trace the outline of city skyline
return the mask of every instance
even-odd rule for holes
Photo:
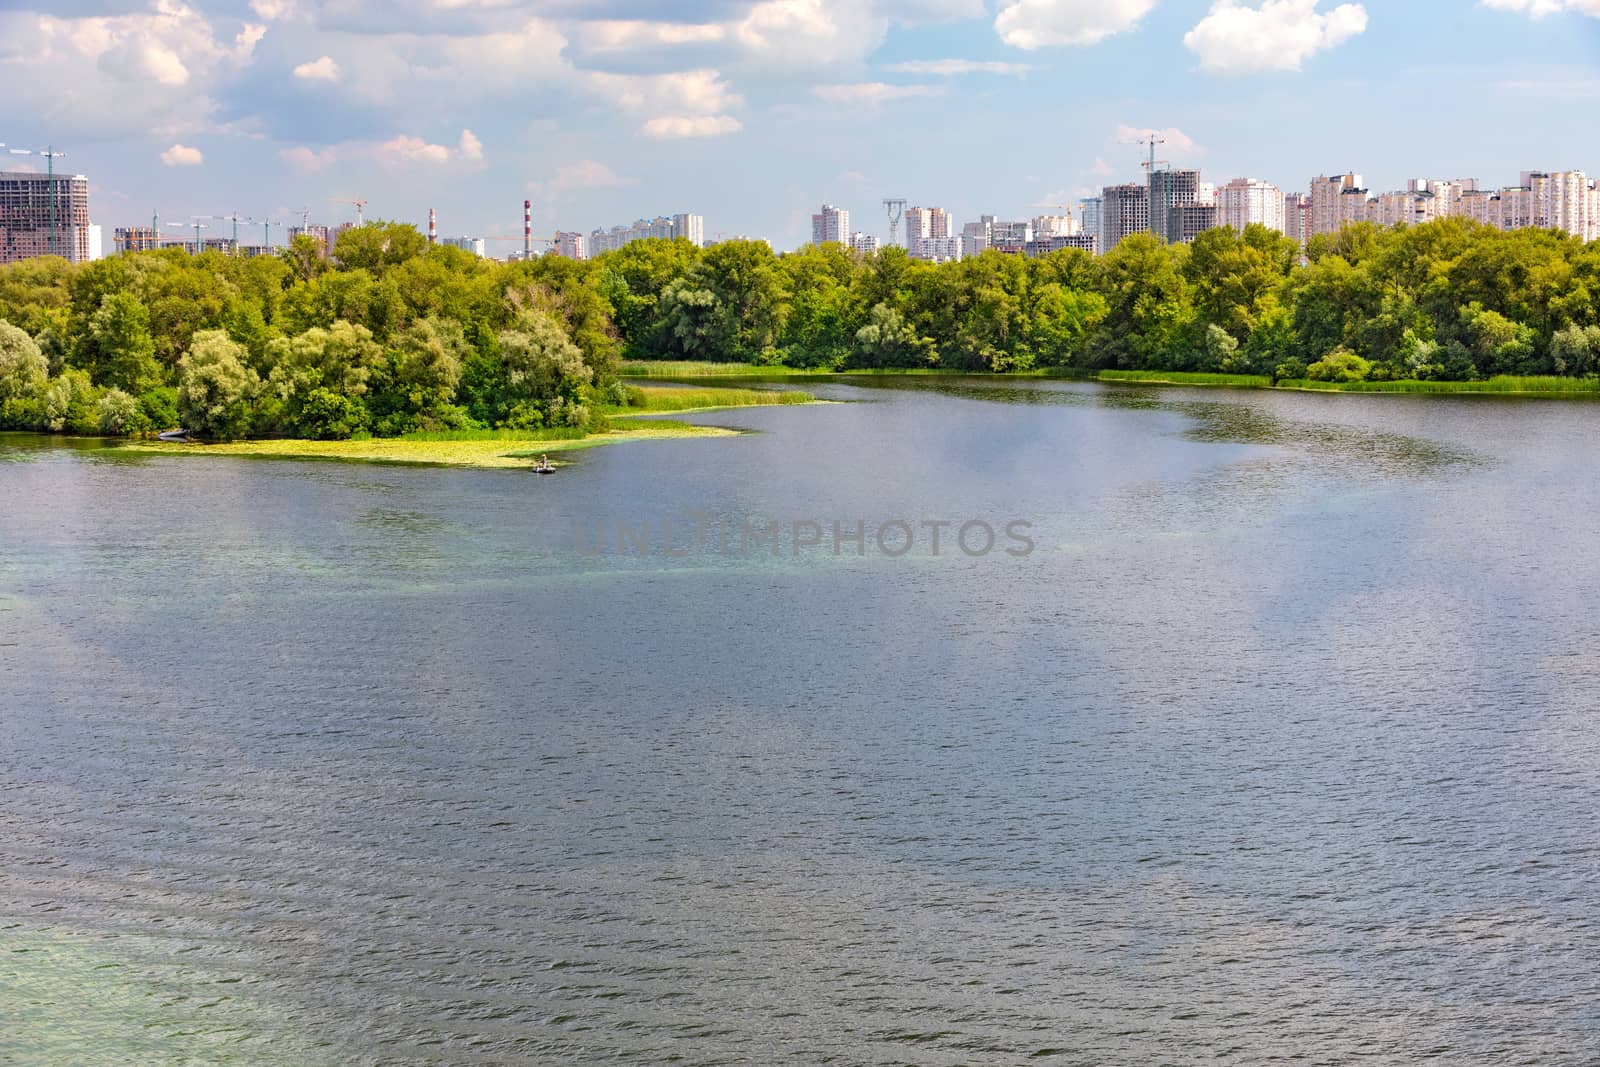
[[[810,216],[824,200],[853,210],[855,230],[886,237],[883,196],[942,206],[964,221],[992,212],[1023,217],[1140,177],[1138,131],[1165,130],[1163,157],[1222,181],[1249,175],[1298,192],[1308,176],[1362,168],[1374,190],[1399,189],[1414,175],[1474,174],[1490,187],[1514,184],[1522,168],[1581,169],[1600,120],[1583,102],[1600,96],[1600,12],[1587,0],[1493,0],[1384,7],[1351,3],[1013,0],[987,5],[969,0],[775,0],[692,4],[615,0],[602,4],[342,0],[338,3],[78,0],[65,9],[0,12],[0,86],[17,105],[0,137],[14,147],[58,146],[64,172],[89,174],[96,221],[109,228],[200,213],[298,220],[304,207],[328,224],[352,214],[332,199],[366,199],[369,215],[424,225],[430,207],[447,234],[513,233],[523,197],[534,199],[538,233],[584,232],[663,207],[704,211],[709,232],[763,234],[784,250],[810,239]]]

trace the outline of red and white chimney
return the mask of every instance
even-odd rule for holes
[[[428,232],[427,236],[429,245],[435,244],[437,239],[437,235],[436,216],[435,209],[430,207],[428,221]]]
[[[532,243],[531,200],[525,198],[524,205],[524,250],[525,258],[532,259]]]

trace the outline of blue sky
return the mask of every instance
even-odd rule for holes
[[[339,222],[354,210],[329,198],[366,197],[368,215],[422,223],[437,208],[441,234],[520,234],[522,198],[535,200],[536,232],[597,227],[680,210],[705,215],[707,233],[762,235],[786,249],[809,238],[809,215],[824,199],[852,210],[854,228],[884,233],[883,196],[949,208],[961,222],[984,212],[1021,217],[1139,174],[1137,130],[1169,130],[1163,156],[1219,182],[1245,174],[1303,190],[1312,174],[1358,170],[1376,190],[1402,187],[1407,176],[1479,177],[1488,185],[1515,183],[1520,169],[1577,168],[1600,173],[1600,0],[704,0],[0,0],[0,141],[24,148],[52,143],[69,153],[62,167],[90,175],[93,217],[108,226],[221,214]]]

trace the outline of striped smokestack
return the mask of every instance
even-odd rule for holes
[[[532,249],[531,200],[525,199],[524,204],[524,250],[525,258],[531,259]]]
[[[428,241],[429,245],[435,244],[437,238],[436,215],[434,208],[430,208],[428,222]]]

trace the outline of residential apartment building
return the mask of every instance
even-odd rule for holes
[[[1091,235],[1080,233],[1070,234],[1038,234],[1026,244],[1025,254],[1031,257],[1045,255],[1055,252],[1070,249],[1077,249],[1091,253],[1095,252],[1095,238]]]
[[[586,238],[582,233],[558,231],[555,235],[555,254],[563,258],[582,261],[588,259],[589,255]]]
[[[1318,234],[1335,233],[1350,222],[1365,221],[1367,190],[1360,174],[1351,172],[1332,177],[1320,176],[1312,179],[1309,192],[1310,208],[1310,227],[1307,237]]]
[[[913,258],[935,263],[941,263],[959,261],[962,257],[963,238],[959,236],[921,237],[911,252]]]
[[[1284,196],[1284,234],[1297,241],[1303,247],[1311,232],[1311,199],[1306,194],[1289,193]]]
[[[979,221],[963,225],[961,237],[961,257],[965,258],[979,255],[990,247],[992,226],[998,221],[995,215],[980,215]]]
[[[812,215],[812,244],[817,245],[830,242],[849,245],[850,241],[849,211],[824,202],[820,212]]]
[[[480,258],[484,258],[486,254],[486,243],[483,237],[460,236],[440,238],[438,243],[445,246],[461,249],[472,253]]]
[[[155,250],[161,243],[159,231],[145,227],[116,227],[113,232],[113,247],[117,253]]]
[[[30,172],[0,172],[0,263],[7,263],[42,255],[58,255],[74,263],[91,260],[91,244],[87,178],[82,175],[49,175]]]
[[[1099,244],[1101,252],[1108,252],[1129,235],[1150,231],[1150,209],[1149,188],[1143,184],[1128,183],[1106,187],[1102,190]]]
[[[880,242],[878,236],[858,231],[852,234],[849,241],[849,246],[853,251],[863,255],[875,254],[880,249]]]
[[[1079,232],[1077,221],[1070,215],[1042,215],[1034,217],[1031,221],[1031,225],[1036,237],[1053,236],[1066,236],[1075,234]]]
[[[1080,221],[1080,232],[1093,239],[1093,251],[1098,254],[1101,250],[1101,231],[1102,197],[1091,197],[1078,201],[1078,217]]]
[[[1241,234],[1248,225],[1258,224],[1280,233],[1287,233],[1285,194],[1280,188],[1268,182],[1246,177],[1234,179],[1217,189],[1218,225],[1230,227]]]
[[[605,252],[617,250],[636,240],[684,238],[699,247],[704,246],[704,222],[702,216],[694,214],[680,214],[673,216],[657,216],[651,219],[641,218],[626,226],[618,225],[607,229],[595,228],[584,241],[585,259],[597,256]]]

